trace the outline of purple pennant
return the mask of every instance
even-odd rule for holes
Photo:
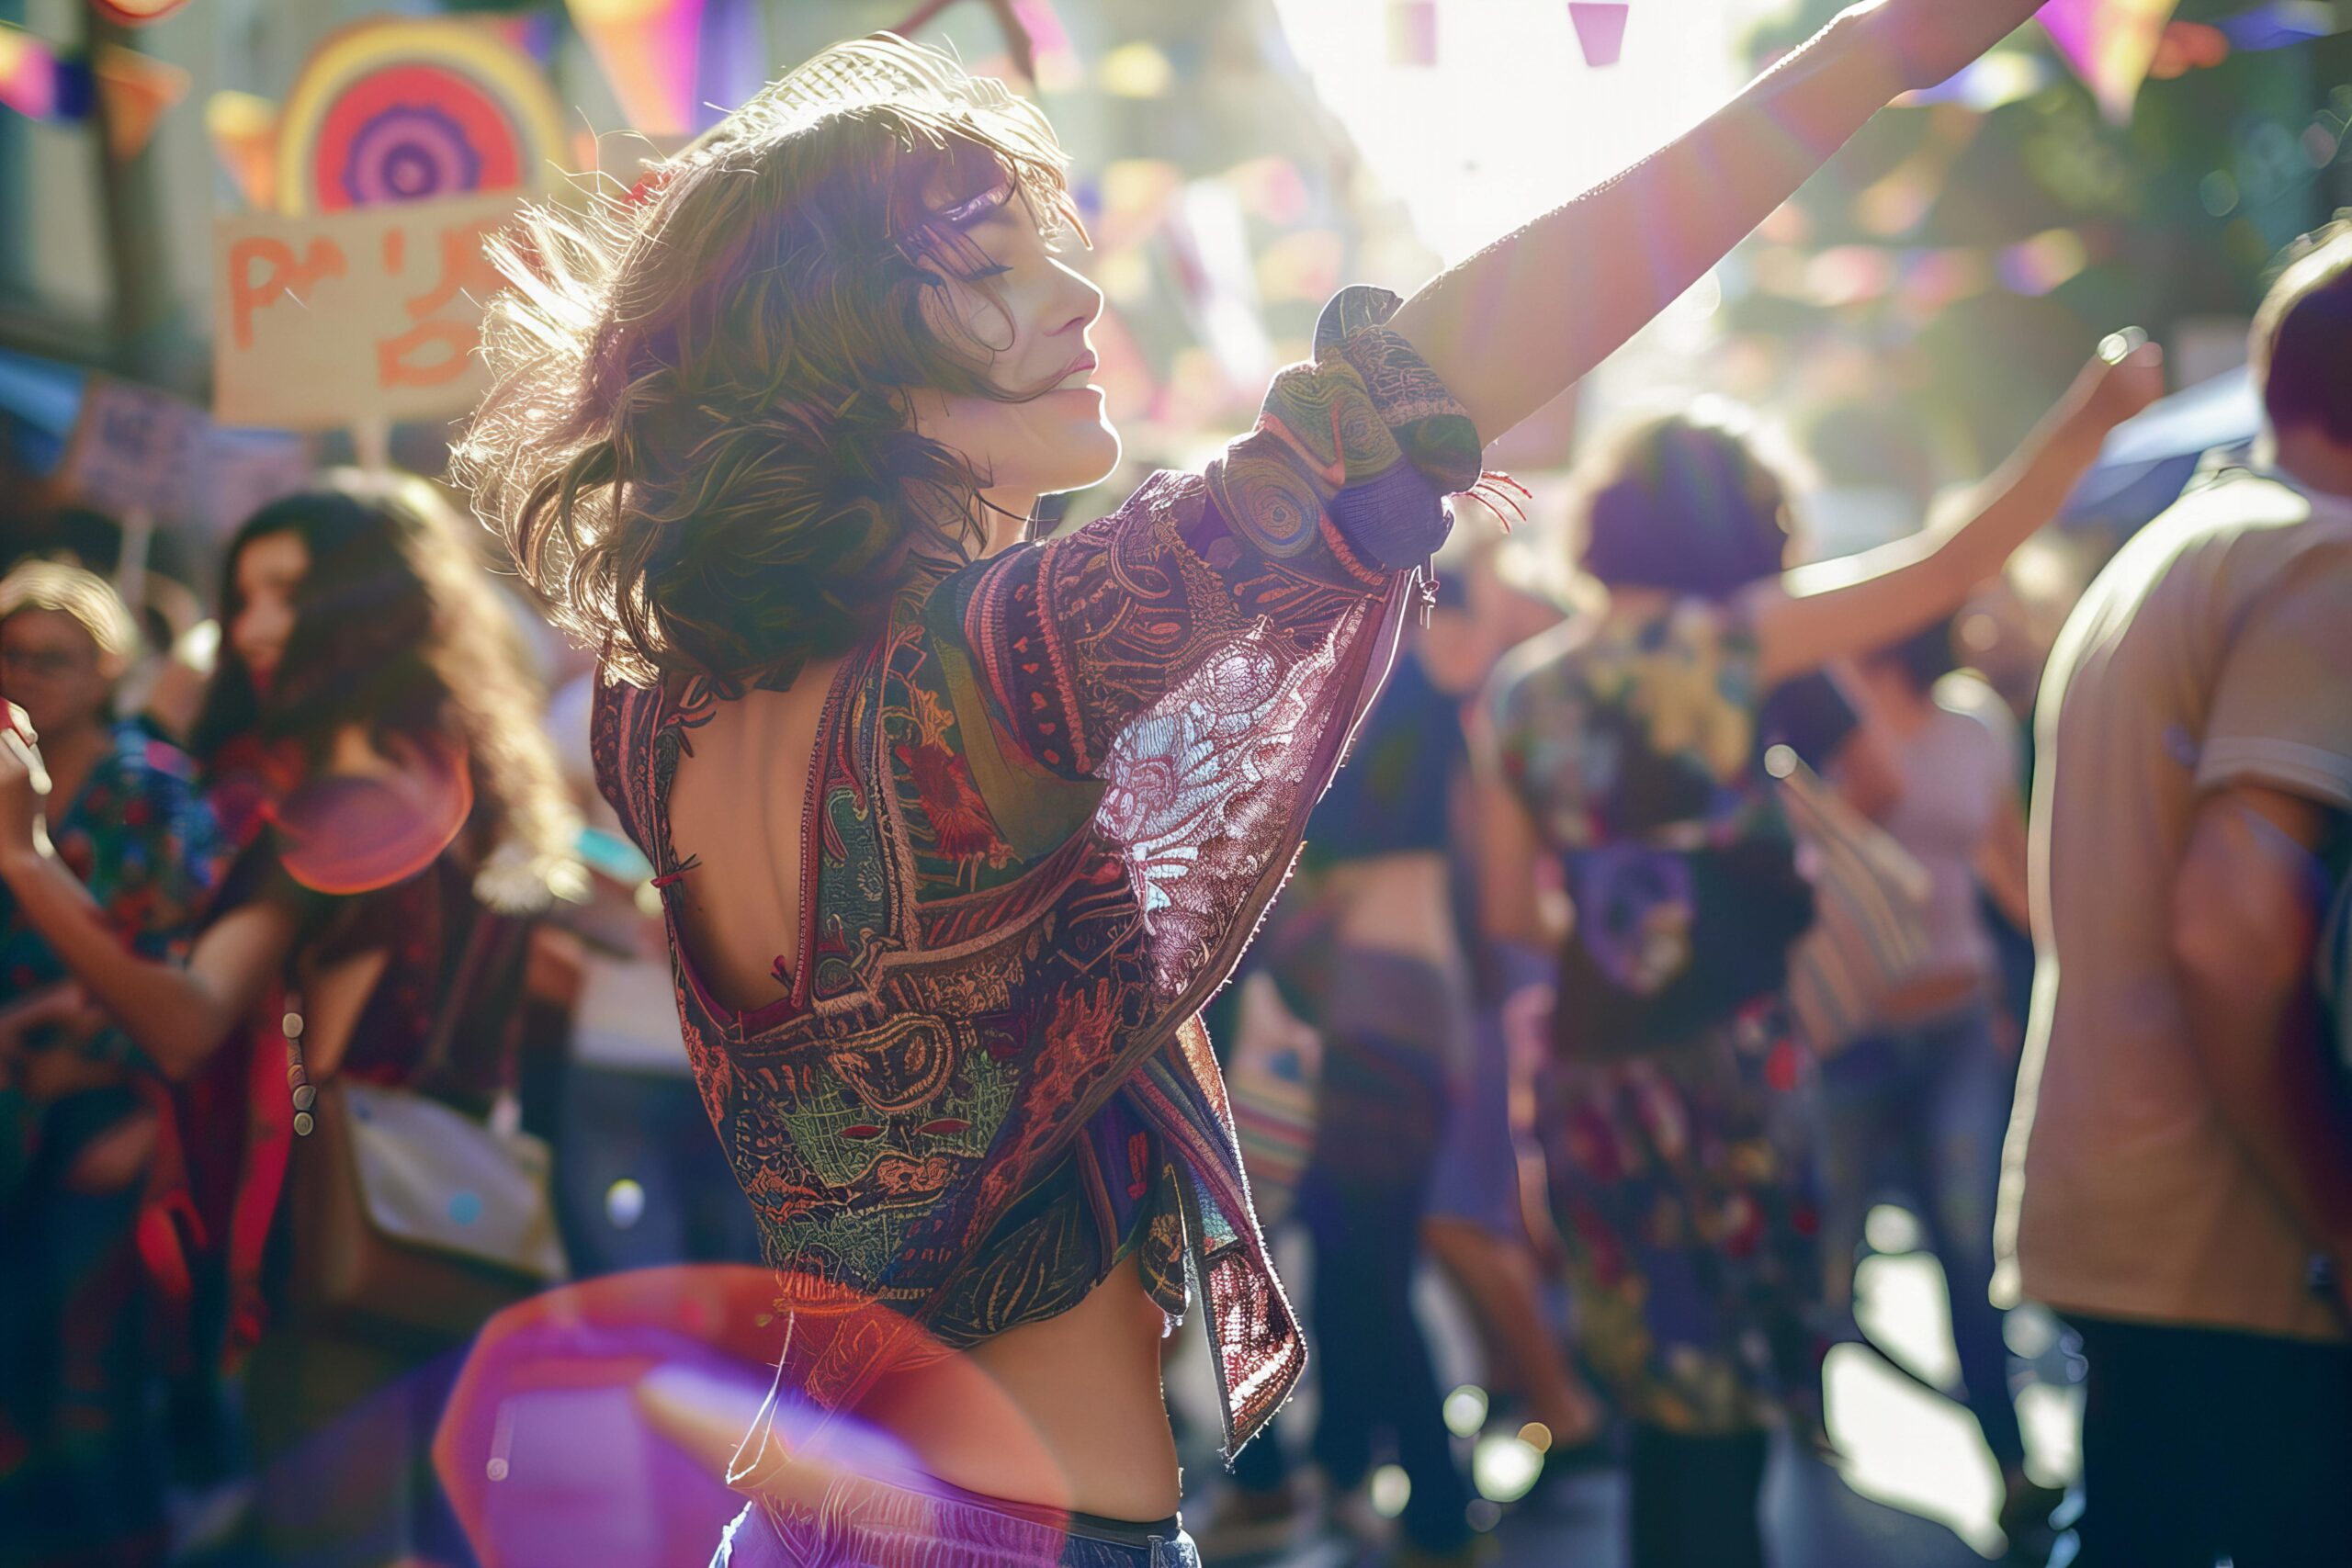
[[[1585,60],[1592,67],[1613,66],[1620,62],[1630,6],[1623,0],[1606,4],[1601,0],[1570,0],[1568,9]]]
[[[1437,62],[1437,19],[1435,0],[1394,0],[1388,14],[1390,64],[1403,66],[1430,66]]]

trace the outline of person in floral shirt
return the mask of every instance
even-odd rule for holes
[[[1589,462],[1577,521],[1584,570],[1607,591],[1605,608],[1520,648],[1502,663],[1480,730],[1485,794],[1484,925],[1526,975],[1555,979],[1554,1056],[1539,1096],[1539,1130],[1587,1357],[1632,1420],[1630,1556],[1644,1568],[1753,1568],[1766,1560],[1757,1515],[1772,1425],[1787,1421],[1819,1435],[1819,1363],[1827,1337],[1807,1147],[1811,1068],[1784,1005],[1789,947],[1813,922],[1813,894],[1766,758],[1778,750],[1826,768],[1846,749],[1857,717],[1822,671],[1945,615],[2059,506],[2112,428],[2161,392],[2161,356],[2126,338],[2094,362],[2025,450],[1980,489],[1967,521],[1852,558],[1784,573],[1791,496],[1741,410],[1708,403],[1629,429]],[[1543,895],[1544,861],[1563,877],[1574,917],[1564,923]]]
[[[112,1028],[90,1026],[62,964],[0,889],[0,1538],[31,1544],[30,1562],[63,1562],[102,1541],[131,1562],[161,1558],[163,1476],[144,1422],[151,1378],[142,1272],[133,1234],[155,1134],[127,1039]],[[94,895],[106,925],[126,947],[155,960],[183,958],[217,871],[219,835],[187,755],[111,714],[114,690],[139,648],[132,615],[106,580],[73,565],[33,561],[0,579],[0,686],[14,725],[37,731],[51,785],[47,829],[59,859]]]

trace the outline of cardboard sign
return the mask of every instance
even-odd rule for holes
[[[161,517],[178,514],[188,504],[191,470],[196,467],[209,423],[198,409],[167,394],[135,384],[93,376],[85,385],[81,408],[60,476],[66,492],[87,505],[119,517],[139,511]]]
[[[222,423],[315,430],[370,420],[448,418],[465,412],[484,388],[484,368],[476,355],[481,302],[503,285],[482,254],[484,237],[512,218],[520,197],[512,193],[388,205],[300,216],[243,215],[218,220],[214,289],[215,414]]]

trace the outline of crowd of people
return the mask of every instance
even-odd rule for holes
[[[1117,460],[1085,340],[1101,299],[1056,249],[1080,231],[1053,133],[1032,107],[895,39],[827,51],[591,220],[548,209],[510,239],[485,340],[496,386],[453,450],[454,484],[345,470],[259,511],[225,547],[209,632],[161,640],[93,560],[36,553],[0,586],[0,1563],[162,1563],[201,1530],[170,1497],[242,1501],[218,1562],[459,1564],[563,1523],[485,1504],[481,1478],[638,1464],[664,1440],[739,1497],[691,1561],[1180,1565],[1282,1548],[1326,1521],[1414,1564],[1479,1561],[1481,1517],[1415,1287],[1431,1264],[1475,1324],[1495,1409],[1540,1436],[1547,1473],[1622,1464],[1634,1568],[1760,1565],[1770,1434],[1826,1446],[1824,1359],[1849,1338],[1866,1213],[1893,1185],[1943,1271],[1962,1396],[1999,1478],[2001,1529],[2029,1562],[2068,1523],[2086,1568],[2322,1564],[2352,1548],[2352,1082],[2335,1048],[2352,769],[2352,234],[2316,234],[2274,284],[2250,344],[2269,430],[2251,467],[2211,472],[2089,582],[2054,648],[2016,648],[2000,573],[2165,381],[2162,354],[2132,333],[2109,338],[2015,457],[1905,539],[1841,560],[1805,556],[1804,500],[1758,414],[1711,399],[1595,441],[1555,515],[1506,543],[1453,493],[1509,500],[1479,456],[1702,274],[1895,89],[1938,81],[2021,17],[1894,0],[1849,15],[1676,146],[1404,299],[1348,289],[1249,434],[1198,476],[1159,476],[1102,521],[1040,540],[1038,498],[1098,483]],[[2030,1468],[2002,1314],[2024,1299],[2061,1314],[2087,1367],[2078,1478]],[[1185,1533],[1161,1359],[1186,1315],[1205,1319],[1227,1477]],[[524,1344],[568,1346],[564,1388],[639,1390],[560,1439],[518,1434]],[[726,1290],[564,1294],[673,1265],[740,1266],[760,1306],[707,1321]],[[1263,1235],[1296,1229],[1314,1262],[1295,1312]],[[1410,1483],[1393,1528],[1368,1500],[1385,1460]],[[1314,1429],[1284,1410],[1313,1349]]]

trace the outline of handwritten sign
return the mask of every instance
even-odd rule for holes
[[[188,479],[209,423],[198,408],[150,388],[93,376],[87,383],[61,476],[65,490],[83,503],[119,515],[142,511],[160,516],[174,516],[188,500]]]
[[[519,197],[513,192],[444,200],[407,202],[295,217],[254,214],[221,219],[216,226],[214,310],[216,415],[222,423],[315,430],[366,420],[452,417],[469,408],[483,388],[483,368],[476,355],[481,304],[503,282],[483,255],[483,239],[512,217]]]

